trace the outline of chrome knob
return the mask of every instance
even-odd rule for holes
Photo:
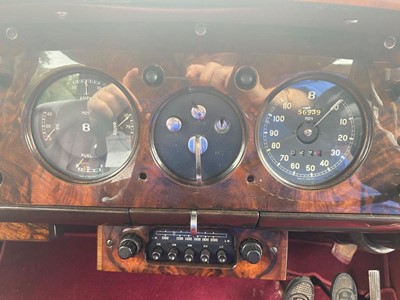
[[[220,134],[223,134],[229,131],[231,125],[229,120],[224,118],[219,118],[215,123],[214,127],[216,132]]]
[[[200,154],[203,154],[208,148],[208,142],[206,138],[202,136],[198,136],[198,137],[200,144]],[[196,136],[194,136],[190,138],[188,142],[188,147],[190,151],[191,152],[195,154],[196,150]]]
[[[191,112],[192,115],[194,119],[199,120],[203,120],[205,117],[207,112],[205,107],[201,105],[196,105],[192,107]]]
[[[184,257],[185,261],[188,262],[192,262],[194,258],[194,250],[192,248],[188,248],[185,250]]]
[[[179,252],[177,248],[175,247],[173,247],[169,250],[168,255],[168,259],[171,261],[175,261],[177,258]]]
[[[227,260],[227,256],[226,252],[222,249],[220,249],[217,253],[217,258],[219,263],[224,264]]]
[[[166,126],[170,132],[179,132],[182,127],[182,123],[180,119],[176,117],[170,117],[166,122]]]
[[[158,246],[153,250],[152,255],[152,259],[154,260],[158,260],[160,259],[163,252],[163,249],[160,247]]]
[[[207,249],[203,249],[200,254],[200,258],[201,262],[206,263],[208,263],[210,260],[210,256],[211,254],[209,250]]]

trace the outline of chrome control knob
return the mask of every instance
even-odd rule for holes
[[[208,263],[210,260],[210,256],[211,254],[209,250],[207,249],[203,249],[200,253],[200,258],[201,262],[206,263]]]
[[[218,250],[217,254],[217,258],[219,263],[224,264],[227,260],[227,256],[226,252],[222,249]]]
[[[186,262],[192,262],[194,258],[194,250],[191,248],[187,248],[184,253],[184,258]]]
[[[177,117],[170,117],[166,122],[166,126],[169,131],[175,133],[180,131],[182,127],[182,121]]]
[[[194,105],[191,110],[192,117],[197,120],[203,120],[205,117],[207,112],[205,107],[201,105]]]
[[[200,145],[200,154],[203,154],[208,148],[208,141],[205,137],[201,136],[198,136],[197,138],[199,139]],[[188,147],[189,151],[195,154],[196,151],[196,136],[192,136],[189,140],[188,143]]]
[[[151,256],[153,260],[158,260],[160,259],[163,252],[163,249],[161,247],[157,246],[156,249],[155,247],[151,255]]]
[[[172,247],[172,249],[171,247],[168,253],[168,259],[171,261],[175,261],[177,258],[179,252],[177,248],[176,247]]]

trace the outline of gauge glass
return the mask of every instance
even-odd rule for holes
[[[156,162],[170,177],[179,182],[185,184],[201,186],[212,184],[222,180],[235,169],[242,159],[245,151],[246,125],[243,117],[234,100],[211,88],[192,88],[181,90],[160,106],[153,118],[151,133],[151,152]]]
[[[133,155],[137,146],[138,134],[138,121],[137,112],[130,95],[122,85],[106,74],[88,68],[70,68],[54,72],[43,80],[34,91],[30,99],[31,109],[31,133],[28,138],[34,146],[34,150],[38,152],[41,160],[54,174],[68,180],[78,182],[99,181],[113,175],[125,166]]]
[[[370,124],[367,108],[356,90],[340,77],[333,75],[319,74],[299,78],[291,81],[276,89],[268,99],[260,117],[257,127],[257,149],[264,165],[277,179],[289,185],[306,189],[317,189],[333,185],[346,178],[361,162],[367,150],[370,139]]]

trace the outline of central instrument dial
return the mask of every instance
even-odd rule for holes
[[[205,185],[221,180],[234,170],[241,160],[245,149],[245,121],[237,106],[232,99],[212,89],[200,88],[190,88],[179,92],[164,103],[157,111],[152,122],[151,147],[153,157],[161,168],[170,176],[177,181],[185,184],[196,185]]]

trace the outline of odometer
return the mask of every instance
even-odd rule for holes
[[[296,78],[278,87],[267,99],[257,124],[257,148],[262,161],[266,168],[279,180],[289,185],[306,189],[317,189],[333,185],[345,179],[359,166],[367,152],[371,137],[371,124],[367,105],[355,88],[341,77],[331,74],[317,74],[313,73]]]

